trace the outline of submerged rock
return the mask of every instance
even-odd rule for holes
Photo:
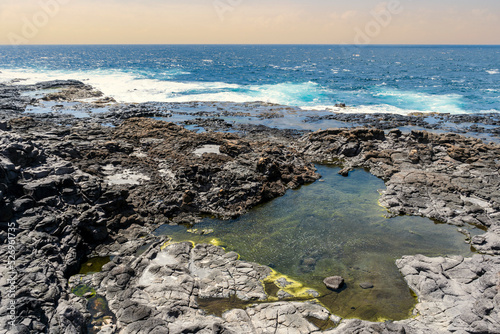
[[[374,285],[368,282],[362,282],[364,283],[360,283],[359,286],[363,289],[371,289],[375,286]]]
[[[333,276],[331,277],[325,278],[323,281],[327,288],[334,290],[337,290],[343,287],[344,285],[344,278],[343,278],[340,276]]]

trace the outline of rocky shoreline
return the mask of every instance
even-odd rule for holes
[[[467,116],[435,116],[442,121],[420,116],[338,114],[303,119],[304,124],[333,119],[346,127],[326,130],[275,128],[250,122],[229,122],[224,116],[270,120],[284,118],[289,108],[259,103],[242,105],[197,103],[177,105],[154,103],[121,105],[79,81],[55,81],[29,85],[0,84],[0,275],[0,333],[425,333],[499,333],[500,243],[500,147],[498,143],[499,115]],[[315,169],[314,162],[332,162],[342,166],[344,176],[353,168],[363,167],[387,182],[380,201],[392,214],[420,215],[458,226],[474,225],[485,230],[485,234],[468,238],[478,253],[471,258],[406,256],[395,263],[419,300],[412,319],[393,322],[371,323],[366,321],[341,319],[316,302],[312,291],[307,301],[288,301],[285,287],[279,290],[283,300],[271,300],[262,283],[272,275],[271,268],[239,260],[239,256],[214,245],[194,245],[152,236],[152,230],[163,224],[194,224],[205,214],[226,218],[235,217],[262,203],[320,178]],[[234,308],[218,316],[210,315],[199,306],[198,298],[233,298],[247,302],[246,309]],[[97,256],[113,256],[100,272],[90,275],[76,275],[85,260]],[[455,132],[470,131],[488,135],[488,142],[447,131],[453,122],[466,124]],[[10,325],[10,300],[16,300],[16,325]],[[49,102],[48,111],[32,112]],[[187,119],[182,113],[188,107],[194,110]],[[74,294],[76,288],[85,286],[83,294]],[[83,111],[87,117],[71,115]],[[15,258],[15,269],[8,263]],[[204,131],[189,131],[193,126]],[[9,295],[14,287],[15,298]]]

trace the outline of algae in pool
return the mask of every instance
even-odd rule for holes
[[[101,332],[102,327],[111,324],[116,323],[116,317],[109,308],[108,303],[105,297],[99,295],[95,295],[87,301],[87,309],[91,315],[91,322],[87,326],[87,332],[90,334],[96,334]]]
[[[81,265],[80,269],[79,274],[87,275],[99,272],[101,272],[103,266],[111,261],[111,257],[107,256],[109,257],[95,257],[88,260],[84,263]]]
[[[197,230],[214,230],[208,235],[188,233],[186,227],[164,225],[156,231],[156,235],[168,235],[175,241],[191,240],[197,243],[208,243],[215,239],[229,251],[235,251],[241,255],[241,259],[267,265],[317,291],[322,295],[318,299],[333,313],[346,318],[358,318],[368,320],[399,320],[409,317],[416,301],[395,265],[395,260],[404,255],[421,254],[429,256],[456,255],[471,255],[470,247],[454,225],[436,224],[430,219],[412,216],[402,216],[389,219],[385,218],[386,210],[378,205],[379,194],[377,190],[385,188],[384,182],[362,169],[354,170],[347,179],[337,174],[339,167],[317,166],[324,180],[287,193],[282,197],[255,208],[240,218],[230,221],[207,219],[196,225]],[[345,278],[347,288],[340,292],[329,291],[322,283],[324,277],[340,275]],[[374,287],[366,290],[360,287],[360,283],[369,283]]]
[[[103,325],[104,326],[112,323],[116,323],[116,318],[109,308],[108,303],[105,297],[96,294],[96,290],[84,284],[75,286],[71,292],[78,296],[87,298],[87,309],[91,316],[91,322],[87,326],[87,332],[90,334],[94,334],[99,333]]]
[[[96,293],[95,289],[83,284],[75,286],[72,290],[72,293],[76,295],[76,296],[83,297],[88,293],[89,293],[90,297],[92,297],[96,295]]]

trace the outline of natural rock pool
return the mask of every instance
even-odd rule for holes
[[[164,225],[156,231],[155,235],[168,235],[175,241],[191,240],[196,243],[214,243],[224,247],[228,251],[234,251],[240,254],[242,260],[251,261],[269,266],[287,278],[301,283],[305,289],[295,288],[296,296],[310,288],[314,289],[322,295],[317,299],[333,313],[346,318],[358,318],[368,320],[399,320],[409,317],[416,302],[415,298],[396,267],[395,260],[404,255],[421,254],[429,256],[458,255],[471,256],[471,248],[465,241],[465,236],[457,231],[457,227],[438,223],[426,218],[411,216],[401,216],[389,219],[385,218],[386,210],[378,205],[379,189],[386,188],[383,181],[361,169],[353,170],[346,179],[338,174],[339,168],[324,166],[316,166],[323,177],[320,181],[293,191],[289,191],[282,197],[255,208],[240,218],[230,221],[224,221],[206,218],[191,229],[181,226]],[[323,283],[323,278],[338,275],[345,277],[346,287],[339,292],[328,290]],[[273,291],[272,287],[266,286],[266,291]]]

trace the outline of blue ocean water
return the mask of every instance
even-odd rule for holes
[[[351,106],[346,112],[387,112],[404,114],[412,112],[465,113],[500,112],[500,46],[396,46],[258,45],[116,45],[112,46],[0,46],[0,82],[20,78],[36,81],[58,78],[70,78],[83,80],[123,102],[165,101],[172,102],[203,101],[221,101],[242,102],[261,101],[313,109],[328,109],[341,102]]]

